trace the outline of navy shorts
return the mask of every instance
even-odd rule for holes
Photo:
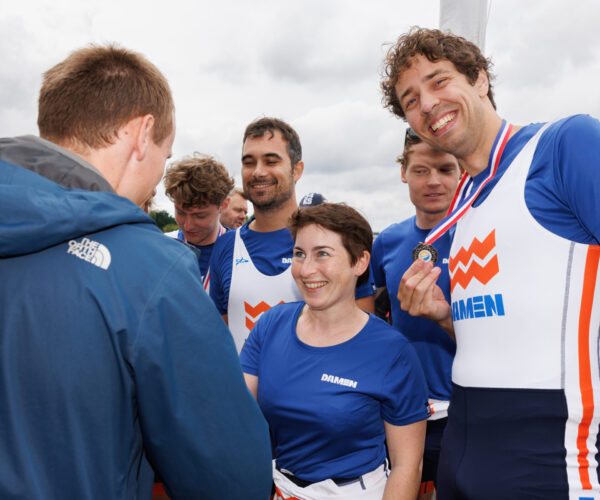
[[[427,424],[425,444],[423,459],[423,466],[421,482],[424,483],[431,481],[437,486],[437,472],[443,433],[447,422],[447,418],[444,418],[436,420],[428,420]]]
[[[455,385],[450,405],[448,422],[443,437],[438,472],[438,500],[569,500],[564,443],[567,408],[564,393],[560,390],[466,388]]]

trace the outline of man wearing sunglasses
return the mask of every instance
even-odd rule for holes
[[[434,246],[449,228],[455,228],[449,259],[451,303],[447,301],[436,281],[442,269],[420,259],[406,271],[398,291],[403,310],[435,320],[456,338],[457,348],[452,371],[453,391],[438,469],[438,493],[443,499],[600,499],[598,456],[600,413],[599,337],[600,331],[600,122],[582,114],[550,123],[513,126],[497,114],[491,82],[490,63],[473,43],[448,33],[416,28],[399,38],[387,54],[382,85],[386,105],[398,116],[405,119],[425,143],[454,155],[469,176],[461,181],[451,215],[430,232],[424,244]]]
[[[428,382],[431,415],[428,421],[422,474],[421,499],[432,497],[436,477],[441,438],[447,419],[447,409],[451,394],[451,368],[456,346],[454,340],[436,323],[425,318],[415,317],[402,310],[396,294],[403,275],[413,262],[413,250],[426,239],[427,233],[445,217],[455,193],[460,174],[460,168],[455,157],[442,151],[436,150],[422,141],[409,127],[405,136],[403,154],[396,159],[401,166],[402,181],[407,184],[411,202],[415,207],[416,215],[399,223],[393,224],[381,232],[376,239],[373,246],[372,267],[373,275],[379,294],[387,289],[390,299],[392,325],[408,338],[418,354]],[[448,256],[451,240],[447,233],[437,246],[437,263],[443,269],[439,281],[449,286],[448,265]]]

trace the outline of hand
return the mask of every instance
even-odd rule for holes
[[[454,338],[454,334],[451,316],[451,309],[442,291],[436,282],[441,272],[441,268],[433,266],[433,262],[428,262],[418,259],[405,272],[400,283],[397,296],[402,310],[407,311],[410,315],[424,317],[437,323]]]

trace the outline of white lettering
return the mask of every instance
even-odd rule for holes
[[[357,388],[357,381],[349,379],[323,373],[321,377],[321,381],[327,382],[348,387]]]

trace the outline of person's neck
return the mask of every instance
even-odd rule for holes
[[[447,211],[436,213],[426,213],[420,210],[416,210],[416,224],[419,229],[427,230],[432,229],[440,222],[443,220],[446,215]]]
[[[89,148],[87,149],[80,149],[73,147],[61,145],[63,147],[76,154],[95,167],[116,192],[119,193],[120,185],[123,179],[124,168],[117,168],[117,166],[122,166],[123,162],[119,154],[120,151],[116,147],[110,148],[110,147],[97,150]]]
[[[263,211],[256,207],[254,211],[254,219],[248,226],[251,230],[259,232],[273,232],[287,227],[289,220],[293,213],[298,209],[295,197],[292,197],[283,205],[274,210],[269,210]]]
[[[316,310],[307,305],[300,318],[298,327],[300,340],[314,347],[325,347],[340,344],[354,337],[364,326],[368,320],[369,315],[357,307],[353,292],[344,301],[322,310]]]
[[[472,177],[474,177],[482,172],[487,168],[494,143],[502,125],[502,119],[493,109],[484,120],[484,127],[480,136],[480,139],[472,153],[458,158],[459,165]],[[509,140],[521,127],[519,126],[513,126],[509,136]]]

